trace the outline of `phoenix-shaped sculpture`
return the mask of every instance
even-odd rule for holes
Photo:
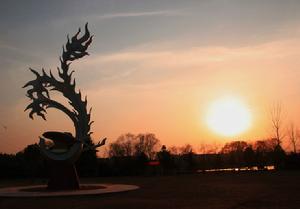
[[[63,48],[62,54],[60,58],[60,65],[57,69],[58,76],[54,76],[51,71],[47,74],[43,68],[41,74],[35,70],[30,68],[31,72],[37,77],[29,82],[22,88],[32,87],[27,92],[27,96],[31,102],[26,108],[25,111],[30,109],[29,117],[33,119],[34,114],[41,117],[46,121],[46,110],[49,108],[55,108],[63,112],[70,118],[74,125],[75,129],[75,137],[71,133],[61,132],[45,132],[41,138],[40,136],[39,146],[42,153],[47,158],[52,161],[59,162],[64,162],[72,164],[78,159],[83,150],[88,149],[95,149],[105,144],[106,137],[97,144],[93,144],[91,138],[91,125],[94,121],[91,121],[91,109],[88,110],[87,105],[87,97],[83,98],[80,90],[76,91],[76,85],[75,78],[71,78],[74,71],[70,71],[70,64],[74,61],[88,55],[87,49],[92,42],[93,36],[90,35],[88,28],[88,24],[86,24],[84,33],[80,38],[79,36],[81,32],[80,27],[76,34],[69,40],[69,36],[66,44]],[[61,93],[67,100],[70,107],[68,107],[59,102],[52,99],[50,93],[55,91]],[[46,143],[45,137],[53,141],[51,143]]]

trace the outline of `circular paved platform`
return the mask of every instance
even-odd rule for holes
[[[124,192],[138,189],[139,187],[134,185],[116,184],[82,184],[80,185],[81,189],[77,190],[52,191],[47,190],[45,185],[28,186],[16,187],[12,187],[0,188],[0,197],[51,197],[72,196],[93,195],[97,195],[113,193]]]

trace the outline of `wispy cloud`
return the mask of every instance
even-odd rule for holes
[[[218,86],[230,86],[234,83],[238,86],[246,86],[253,89],[257,86],[265,86],[265,77],[270,77],[270,83],[279,82],[283,70],[288,71],[287,76],[292,75],[293,85],[295,84],[293,77],[296,77],[298,65],[292,62],[299,55],[300,39],[290,39],[252,46],[232,48],[221,47],[186,47],[162,49],[160,46],[154,47],[150,50],[143,48],[132,49],[128,51],[118,52],[104,55],[102,54],[94,55],[78,64],[78,69],[89,69],[89,71],[83,70],[81,76],[87,83],[91,89],[99,90],[99,85],[102,88],[117,88],[121,85],[146,86],[150,85],[152,86],[164,84],[179,85],[183,84],[198,85],[198,83],[209,86],[213,83],[218,83]],[[269,84],[269,87],[274,88],[273,84]],[[279,85],[279,88],[286,88]],[[251,85],[255,83],[254,87]]]
[[[176,16],[183,15],[183,13],[176,10],[163,10],[161,11],[155,11],[139,12],[135,12],[117,13],[112,13],[95,16],[95,18],[100,19],[109,19],[122,18],[137,17],[154,16]]]

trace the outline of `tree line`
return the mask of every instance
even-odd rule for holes
[[[107,148],[107,157],[97,158],[97,150],[90,150],[83,153],[76,164],[77,170],[80,176],[113,176],[136,175],[167,175],[205,171],[209,169],[215,169],[234,168],[238,169],[247,167],[251,168],[255,167],[259,169],[263,169],[267,166],[273,166],[277,169],[300,169],[300,155],[296,152],[287,153],[281,146],[277,138],[273,138],[264,140],[259,140],[253,143],[249,143],[244,141],[233,141],[225,144],[221,149],[202,153],[197,153],[190,144],[180,147],[167,147],[161,144],[159,139],[153,133],[139,134],[136,135],[129,133],[119,136],[116,141],[109,144]],[[0,177],[5,178],[15,178],[22,177],[39,178],[47,176],[47,162],[40,153],[39,149],[37,144],[27,145],[25,149],[15,154],[0,153]]]

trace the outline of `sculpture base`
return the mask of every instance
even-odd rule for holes
[[[134,185],[114,184],[83,184],[79,190],[68,190],[50,191],[47,189],[45,185],[26,186],[18,187],[8,187],[0,188],[0,197],[31,197],[29,198],[36,197],[57,197],[72,196],[95,195],[100,195],[124,192],[135,190],[139,188],[139,187]]]
[[[49,179],[47,187],[48,190],[77,190],[80,188],[79,183],[79,179],[77,173],[76,168],[74,164],[65,163],[53,161],[49,163]]]

